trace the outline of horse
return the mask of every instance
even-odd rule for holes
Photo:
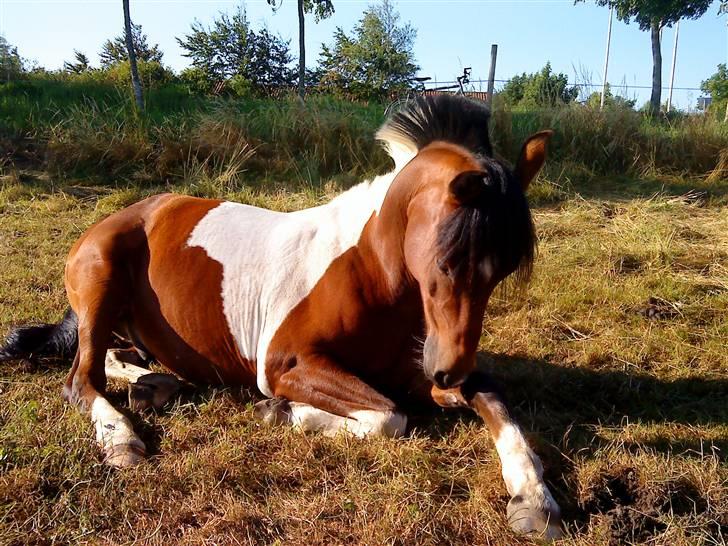
[[[74,359],[62,391],[63,398],[90,416],[106,463],[120,468],[142,462],[147,450],[128,419],[105,398],[106,376],[126,378],[138,387],[130,393],[132,407],[161,406],[174,390],[175,375],[153,374],[142,365],[153,360],[189,383],[256,387],[265,398],[255,406],[255,416],[268,423],[291,425],[305,431],[398,437],[406,432],[407,416],[403,410],[411,401],[449,408],[470,408],[483,418],[494,440],[508,494],[507,519],[514,530],[553,539],[562,536],[560,509],[544,481],[542,466],[491,380],[476,368],[476,355],[489,296],[508,277],[521,284],[528,281],[535,255],[535,231],[525,191],[544,164],[551,131],[540,131],[527,139],[514,166],[495,156],[489,138],[489,109],[464,97],[442,95],[418,98],[388,119],[376,134],[395,163],[393,171],[350,188],[326,204],[286,214],[227,201],[168,194],[152,196],[111,215],[89,228],[70,249],[63,276],[70,308],[59,324],[20,327],[11,333],[0,359],[66,353]],[[110,349],[113,335],[128,339],[134,351]]]

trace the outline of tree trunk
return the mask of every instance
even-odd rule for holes
[[[650,27],[651,35],[653,63],[652,90],[650,102],[650,114],[655,115],[660,112],[661,104],[662,72],[662,61],[660,37],[660,22],[657,20],[653,20]]]
[[[301,101],[303,101],[305,96],[305,39],[304,16],[304,0],[298,0],[298,10],[299,32],[299,70],[298,91]]]
[[[130,17],[129,0],[122,0],[124,14],[125,36],[126,44],[130,66],[131,77],[134,94],[137,107],[140,112],[144,112],[144,103],[141,84],[138,72],[136,55],[133,42]]]

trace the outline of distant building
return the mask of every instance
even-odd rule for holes
[[[698,110],[706,111],[712,102],[712,97],[708,96],[706,97],[700,97],[696,100],[698,100],[697,105]]]

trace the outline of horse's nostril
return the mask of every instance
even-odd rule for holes
[[[436,371],[433,378],[436,385],[441,388],[446,388],[449,386],[451,377],[450,375],[442,371]]]

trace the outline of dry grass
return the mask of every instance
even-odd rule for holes
[[[499,378],[545,464],[547,480],[564,509],[569,535],[564,544],[724,544],[728,533],[728,211],[723,198],[698,199],[665,195],[625,198],[617,183],[608,194],[579,197],[570,188],[544,182],[534,189],[543,200],[559,202],[535,209],[541,240],[535,278],[527,294],[516,302],[494,297],[481,346],[481,364]],[[342,437],[334,439],[259,426],[252,416],[252,394],[233,389],[187,393],[167,412],[134,417],[137,428],[156,454],[146,465],[119,473],[101,465],[89,421],[61,401],[59,394],[65,367],[51,365],[35,367],[19,363],[0,368],[0,544],[110,543],[115,544],[529,544],[511,534],[504,520],[506,496],[491,439],[481,422],[466,415],[445,414],[415,419],[415,431],[407,439],[362,441]],[[0,332],[13,323],[57,319],[66,305],[60,279],[65,255],[72,241],[92,222],[154,190],[63,185],[13,172],[0,184]],[[245,202],[287,210],[318,204],[338,191],[334,185],[264,192],[205,176],[180,190],[200,194],[227,195]],[[122,385],[113,386],[115,403],[125,405]]]

